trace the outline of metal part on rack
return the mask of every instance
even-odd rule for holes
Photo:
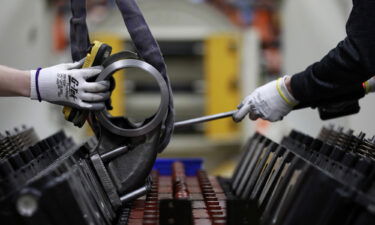
[[[160,88],[161,100],[158,110],[153,116],[139,123],[134,123],[124,117],[114,117],[109,114],[106,109],[95,112],[90,112],[89,118],[90,124],[98,140],[95,147],[90,151],[90,158],[102,184],[107,193],[112,204],[117,208],[121,205],[121,202],[128,201],[132,198],[145,193],[147,190],[147,180],[157,155],[157,145],[159,141],[162,128],[169,106],[170,94],[167,84],[160,72],[149,64],[139,59],[136,53],[125,51],[109,56],[103,64],[104,69],[97,78],[96,81],[108,80],[118,70],[129,68],[137,68],[142,70],[154,78]]]
[[[272,142],[260,134],[256,134],[246,145],[245,149],[247,149],[228,184],[234,195],[241,199],[254,201],[261,211],[260,223],[265,225],[278,224],[324,224],[328,222],[334,224],[371,224],[375,222],[375,213],[367,208],[375,203],[373,196],[375,185],[373,181],[375,176],[375,165],[373,157],[375,146],[372,140],[365,139],[365,134],[361,132],[355,136],[353,130],[336,129],[332,127],[323,127],[318,140],[299,132],[294,131],[282,140],[281,145]],[[359,195],[362,200],[357,200]]]
[[[180,162],[175,162],[173,165],[173,173],[172,177],[173,181],[173,190],[174,198],[179,199],[188,199],[190,196],[187,185],[186,180],[185,172],[183,164]]]
[[[244,225],[251,224],[274,225],[303,224],[307,225],[334,224],[375,224],[375,214],[373,210],[375,187],[375,164],[371,154],[375,151],[374,139],[367,139],[363,132],[355,136],[353,131],[330,127],[322,129],[319,140],[294,130],[278,144],[257,132],[246,144],[241,160],[231,179],[212,177],[203,170],[196,170],[194,176],[186,174],[189,165],[176,161],[171,167],[172,172],[168,175],[160,175],[157,171],[140,173],[132,168],[140,169],[154,161],[153,145],[159,134],[157,128],[155,133],[138,140],[115,135],[104,129],[100,140],[91,139],[84,145],[78,146],[61,131],[39,142],[32,130],[24,128],[10,131],[0,137],[0,220],[6,224],[84,224],[108,225],[117,220],[119,225],[142,224],[187,224],[213,224]],[[125,177],[115,172],[126,173]]]

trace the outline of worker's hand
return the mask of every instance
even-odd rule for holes
[[[233,119],[237,122],[241,121],[248,113],[251,120],[255,120],[261,118],[272,122],[280,120],[291,111],[298,102],[287,89],[285,82],[287,79],[290,80],[288,76],[283,77],[268,83],[258,88],[250,95],[246,97],[238,107],[240,109],[233,115]]]
[[[76,108],[80,108],[94,110],[100,110],[104,108],[104,103],[110,96],[109,89],[110,85],[109,81],[89,82],[86,80],[97,75],[104,69],[100,66],[80,69],[83,66],[84,58],[80,62],[72,63],[62,64],[46,68],[31,71],[31,91],[30,95],[31,99],[44,100],[56,104],[70,106]]]
[[[375,92],[375,76],[371,78],[362,84],[364,85],[363,86],[365,89],[366,94],[373,92]]]

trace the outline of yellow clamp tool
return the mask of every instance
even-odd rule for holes
[[[107,58],[110,56],[112,49],[110,46],[99,41],[94,41],[90,49],[89,49],[87,54],[83,65],[82,68],[87,68],[89,67],[101,65],[105,60]],[[66,120],[72,122],[75,126],[79,127],[83,126],[87,118],[88,114],[88,110],[85,110],[73,108],[66,106],[65,106],[62,111]]]

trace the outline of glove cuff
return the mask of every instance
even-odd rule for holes
[[[33,100],[37,100],[38,98],[36,83],[36,76],[37,70],[31,70],[30,73],[30,98]]]
[[[375,90],[375,80],[374,78],[370,78],[370,79],[363,83],[363,86],[365,90],[365,94],[367,94],[371,92],[374,92]]]
[[[30,84],[30,92],[31,90],[30,97],[31,99],[38,99],[39,103],[40,102],[42,101],[39,89],[39,74],[42,68],[38,68],[35,72],[33,71],[29,72],[31,73],[30,76],[31,81]],[[35,97],[36,94],[36,98]]]
[[[276,83],[276,87],[278,92],[281,97],[286,103],[292,107],[293,107],[299,103],[292,95],[288,90],[285,83],[285,78],[286,80],[289,76],[288,77],[287,75],[283,77],[278,79]]]

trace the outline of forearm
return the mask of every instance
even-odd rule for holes
[[[318,94],[316,95],[321,97],[319,99],[311,100],[307,101],[307,100],[300,102],[302,103],[298,106],[303,108],[306,107],[316,107],[338,102],[347,101],[357,100],[365,96],[367,93],[375,91],[375,80],[371,80],[371,82],[364,83],[360,84],[354,84],[347,87],[342,91],[341,90],[339,94],[336,90],[332,90],[336,93],[332,94],[329,94],[322,96]],[[291,77],[289,77],[285,80],[285,84],[287,88],[287,89],[292,96],[296,96],[293,93],[291,81]]]
[[[360,89],[364,95],[362,88],[362,83],[367,80],[373,75],[375,71],[367,69],[360,58],[355,55],[363,54],[365,53],[360,53],[352,48],[351,44],[345,43],[348,40],[342,42],[319,62],[309,66],[306,70],[296,74],[291,79],[291,89],[295,98],[296,98],[301,102],[307,102],[305,103],[324,101],[330,98],[339,98],[351,92],[358,92]]]
[[[347,24],[347,38],[343,41],[339,43],[337,47],[332,50],[318,62],[308,67],[305,71],[295,74],[291,80],[291,88],[295,97],[302,102],[312,102],[323,101],[328,98],[345,95],[353,89],[360,90],[361,84],[375,74],[375,46],[373,43],[375,39],[375,32],[373,26],[375,22],[375,5],[373,1],[369,0],[353,0],[354,6],[351,15]]]
[[[285,84],[287,88],[287,89],[292,96],[293,96],[293,92],[291,86],[291,78],[289,75],[288,78],[287,76],[285,80]]]
[[[4,66],[0,65],[0,96],[22,96],[29,97],[30,95],[30,72],[28,71],[24,71]]]

